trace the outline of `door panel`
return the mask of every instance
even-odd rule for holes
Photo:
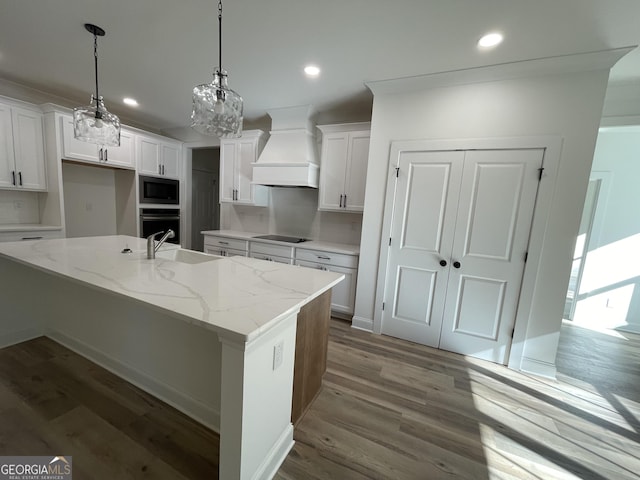
[[[437,272],[420,269],[404,266],[399,266],[397,275],[396,290],[393,304],[394,310],[393,314],[395,318],[413,322],[420,324],[429,324],[431,320],[431,310],[433,302],[433,294]]]
[[[401,248],[420,250],[436,254],[441,251],[442,232],[444,228],[445,214],[447,203],[446,199],[451,173],[452,164],[436,164],[410,163],[409,168],[407,187],[407,197],[402,226]]]
[[[451,262],[459,262],[459,268],[452,268],[449,277],[440,348],[505,364],[515,318],[538,183],[538,173],[543,157],[543,149],[520,150],[470,151],[466,153],[452,252]]]
[[[457,294],[455,317],[453,323],[453,332],[464,334],[497,341],[501,313],[506,283],[492,279],[473,277],[463,275],[460,279],[460,288]]]
[[[444,302],[447,287],[448,267],[440,266],[440,261],[451,256],[451,246],[453,242],[454,223],[445,221],[451,214],[454,219],[457,207],[464,152],[402,152],[397,165],[400,169],[396,186],[391,234],[392,238],[388,267],[388,279],[385,292],[385,310],[383,314],[382,332],[390,335],[437,347],[440,334]]]

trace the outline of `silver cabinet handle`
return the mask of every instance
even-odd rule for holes
[[[22,171],[18,172],[19,184],[21,186],[23,186],[22,173],[20,172]]]
[[[165,167],[166,166],[162,165],[162,174],[165,175]]]
[[[103,150],[101,147],[98,152],[98,157],[99,161],[102,161],[103,159]]]
[[[16,176],[15,171],[13,171],[11,172],[12,176],[12,183],[15,187],[16,183]]]
[[[39,240],[44,238],[41,236],[33,236],[31,237],[23,237],[20,239],[24,241],[27,240]]]
[[[108,160],[108,151],[105,147],[104,152],[104,161],[107,162]]]
[[[158,174],[161,175],[161,166],[159,163],[158,168]]]
[[[316,255],[316,256],[318,259],[327,260],[331,260],[331,257],[324,256],[320,255]]]
[[[347,208],[347,196],[348,195],[344,194],[344,198],[343,207],[346,208]]]
[[[219,244],[225,245],[229,245],[229,243],[225,241],[218,241]]]
[[[345,195],[341,194],[340,197],[340,201],[339,205],[341,209],[342,208],[343,200],[343,196]]]

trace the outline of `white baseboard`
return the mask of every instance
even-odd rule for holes
[[[358,316],[354,316],[352,322],[352,328],[354,328],[370,332],[373,332],[373,320]]]
[[[253,477],[254,480],[270,480],[274,477],[295,443],[293,439],[293,425],[289,424],[269,452],[260,466],[257,470]]]
[[[81,341],[59,332],[48,330],[46,336],[113,373],[168,404],[219,434],[220,422],[220,412],[160,381],[92,347]]]
[[[31,328],[11,332],[7,332],[0,334],[0,348],[6,347],[27,341],[44,335],[42,329],[35,327]]]
[[[520,370],[540,376],[556,380],[556,374],[557,372],[556,365],[551,363],[541,361],[525,357],[523,357],[521,361]]]

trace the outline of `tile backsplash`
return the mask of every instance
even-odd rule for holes
[[[274,233],[284,235],[298,236],[318,240],[356,245],[360,243],[362,220],[362,214],[318,211],[318,190],[303,188],[289,188],[271,187],[270,192],[270,203],[268,207],[237,206],[229,204],[221,204],[221,229],[247,231],[259,233]]]

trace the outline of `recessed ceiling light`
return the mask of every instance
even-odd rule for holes
[[[313,65],[309,65],[304,68],[304,70],[305,74],[310,77],[316,77],[320,74],[320,70],[319,67]]]
[[[127,97],[123,99],[123,103],[124,103],[129,106],[136,107],[139,105],[137,101],[135,99]]]
[[[503,34],[496,32],[492,32],[487,34],[480,38],[478,42],[478,47],[483,48],[488,48],[495,47],[503,41]]]

